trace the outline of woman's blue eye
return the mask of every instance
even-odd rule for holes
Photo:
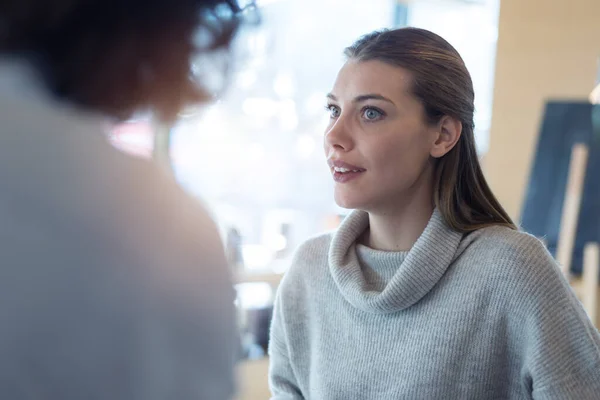
[[[375,120],[383,116],[382,112],[376,109],[372,108],[366,108],[363,113],[364,118],[368,120]]]
[[[330,118],[338,118],[340,114],[340,110],[337,106],[331,105],[327,105],[326,108],[327,112],[328,110],[330,114]]]

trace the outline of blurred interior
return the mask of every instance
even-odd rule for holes
[[[337,207],[332,199],[332,182],[320,147],[326,118],[325,98],[343,61],[342,50],[360,35],[376,29],[409,26],[423,27],[443,36],[460,51],[472,76],[476,94],[476,138],[485,173],[497,197],[516,221],[521,221],[547,101],[600,102],[600,68],[600,0],[414,0],[402,3],[396,0],[265,0],[258,1],[261,23],[247,27],[234,45],[237,57],[229,74],[230,82],[218,102],[206,108],[185,113],[174,126],[162,126],[143,116],[115,127],[110,134],[112,142],[122,150],[140,157],[153,157],[171,169],[184,187],[208,205],[218,223],[236,282],[240,320],[240,399],[268,399],[266,347],[273,295],[297,245],[310,236],[335,228],[346,211]],[[578,292],[584,283],[576,275],[571,281]],[[600,222],[597,214],[580,216]]]

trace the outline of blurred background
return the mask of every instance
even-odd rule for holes
[[[174,126],[163,126],[144,116],[122,123],[110,132],[111,140],[117,148],[140,157],[154,158],[172,171],[184,187],[208,206],[219,226],[236,282],[242,344],[240,370],[240,399],[268,399],[266,350],[272,300],[279,281],[288,266],[295,247],[310,236],[335,228],[347,211],[336,207],[332,195],[332,182],[322,153],[322,139],[327,118],[325,95],[330,89],[343,62],[342,50],[361,35],[377,29],[410,26],[425,28],[444,36],[460,52],[472,76],[476,95],[476,138],[486,177],[502,203],[513,218],[520,222],[547,100],[587,102],[598,80],[598,58],[600,54],[600,0],[416,0],[408,1],[386,0],[259,0],[260,24],[247,26],[234,44],[237,57],[229,73],[230,83],[214,105],[184,113]]]

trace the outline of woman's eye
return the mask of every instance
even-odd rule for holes
[[[338,118],[340,114],[340,110],[337,106],[331,105],[327,105],[326,108],[327,112],[328,110],[330,114],[330,118]]]
[[[383,114],[382,112],[376,109],[372,108],[366,108],[363,112],[363,117],[367,120],[376,120],[380,118]]]

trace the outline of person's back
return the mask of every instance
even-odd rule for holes
[[[113,400],[206,399],[226,399],[232,397],[235,342],[234,292],[220,239],[213,222],[195,199],[186,195],[169,174],[147,161],[130,158],[110,146],[105,135],[106,108],[86,107],[51,95],[32,61],[4,54],[0,37],[0,327],[0,399],[109,399]]]

